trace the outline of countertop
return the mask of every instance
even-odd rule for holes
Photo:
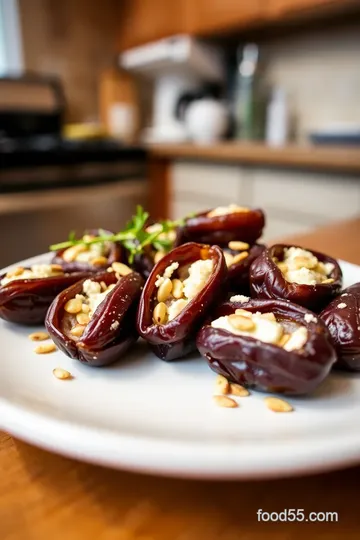
[[[352,147],[342,147],[302,145],[292,145],[274,148],[258,143],[223,142],[209,145],[183,144],[152,144],[147,147],[151,158],[172,160],[173,159],[181,159],[214,161],[226,163],[240,163],[261,166],[273,166],[317,170],[324,170],[337,172],[360,173],[360,148]]]
[[[301,540],[305,537],[337,540],[344,538],[357,540],[360,535],[358,509],[360,466],[341,471],[301,478],[251,482],[204,482],[162,478],[111,470],[80,463],[40,450],[0,433],[0,534],[1,540],[117,540],[272,540]],[[312,233],[296,237],[296,241],[311,248],[325,251],[332,255],[360,264],[359,238],[360,218],[351,221],[322,228]],[[259,508],[269,512],[287,509],[304,509],[304,512],[338,512],[338,522],[309,523],[271,522],[257,522],[257,512]]]

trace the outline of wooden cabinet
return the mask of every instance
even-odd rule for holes
[[[183,32],[187,31],[185,22],[186,16],[186,4],[188,0],[125,0],[121,3],[120,12],[120,17],[118,45],[119,50],[123,50]]]
[[[190,32],[196,34],[209,34],[237,28],[241,29],[262,19],[262,0],[188,0],[187,7],[187,24]]]
[[[268,15],[278,17],[280,18],[287,15],[296,16],[297,14],[300,16],[306,12],[311,13],[319,13],[324,12],[328,9],[333,11],[334,13],[349,9],[352,4],[355,5],[355,0],[263,0],[264,4],[264,9]]]

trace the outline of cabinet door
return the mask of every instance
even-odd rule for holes
[[[119,49],[122,50],[146,43],[185,31],[185,0],[175,0],[171,2],[168,0],[126,0],[121,4],[118,44]]]
[[[187,5],[188,28],[190,32],[197,34],[204,34],[234,28],[240,28],[257,19],[260,19],[262,12],[261,8],[262,0],[254,0],[250,1],[246,0],[188,0]]]

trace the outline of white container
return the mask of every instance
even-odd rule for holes
[[[287,100],[285,91],[281,88],[275,88],[272,93],[272,97],[267,108],[266,131],[266,143],[271,146],[280,146],[285,145],[288,139],[289,129],[289,117]]]
[[[229,118],[227,107],[223,103],[212,98],[203,98],[190,103],[186,109],[184,119],[187,132],[190,138],[195,142],[201,144],[210,144],[219,140],[225,135],[228,126]]]

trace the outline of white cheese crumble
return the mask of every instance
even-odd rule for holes
[[[223,316],[211,322],[211,327],[225,330],[235,335],[248,336],[263,342],[278,345],[281,339],[284,335],[284,327],[274,319],[269,318],[269,314],[263,314],[259,312],[253,313],[248,312],[244,317],[250,319],[254,324],[253,328],[249,329],[245,329],[245,325],[243,330],[236,326],[235,322],[232,323],[231,316]],[[301,349],[307,340],[308,334],[306,327],[299,327],[291,334],[288,340],[283,347],[285,350],[289,351]]]
[[[251,298],[243,295],[235,295],[231,297],[230,298],[230,302],[236,302],[245,303],[249,301],[250,299]]]
[[[306,315],[305,313],[304,320],[309,323],[312,322],[317,323],[318,319],[313,315],[309,313],[307,313]]]
[[[177,270],[179,267],[179,263],[177,262],[173,262],[165,269],[164,274],[164,278],[171,278],[171,277],[175,270]]]
[[[334,269],[334,264],[330,263],[321,263],[314,254],[307,250],[293,246],[289,248],[284,248],[284,257],[282,261],[277,263],[285,278],[288,282],[293,283],[311,285],[319,284],[326,280]]]
[[[115,321],[111,324],[110,329],[112,330],[116,330],[119,326],[120,322],[119,324],[119,321]]]
[[[5,285],[10,282],[15,280],[34,279],[39,279],[51,277],[61,274],[63,274],[63,271],[56,269],[51,265],[42,264],[40,265],[33,265],[30,269],[26,269],[18,268],[12,271],[9,271],[6,275],[1,281],[1,286]]]
[[[343,309],[347,307],[347,304],[345,303],[341,303],[336,306],[340,309]]]
[[[89,317],[91,318],[98,306],[102,303],[105,298],[111,291],[115,286],[114,284],[109,285],[105,291],[101,291],[101,284],[88,278],[83,284],[84,303],[90,306]]]
[[[210,211],[207,215],[208,218],[219,216],[231,214],[236,213],[240,213],[249,212],[249,208],[245,207],[241,207],[235,204],[231,204],[225,207],[221,206],[214,209]]]
[[[213,270],[213,262],[210,258],[205,260],[199,260],[193,263],[189,268],[189,277],[183,281],[184,289],[184,296],[189,300],[193,299],[204,287],[210,276]]]
[[[170,321],[177,317],[186,306],[188,304],[188,300],[184,299],[179,299],[169,304],[168,309],[168,320]]]

